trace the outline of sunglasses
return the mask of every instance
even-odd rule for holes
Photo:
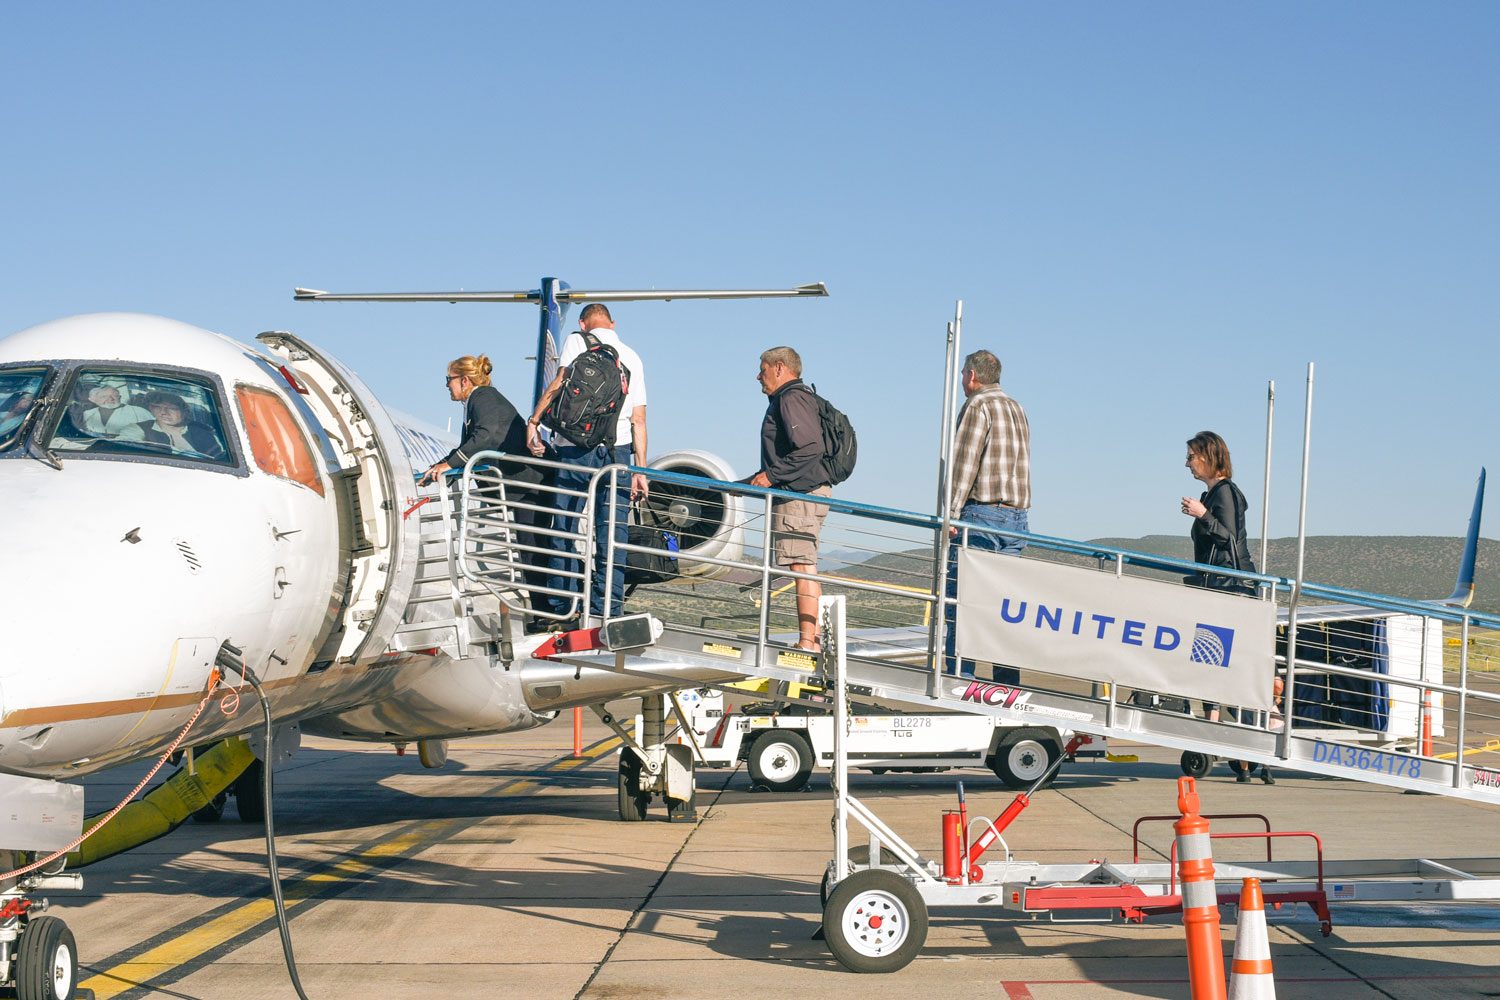
[[[449,384],[456,379],[460,379],[464,377],[460,375],[450,375],[446,377],[444,382],[445,386]]]

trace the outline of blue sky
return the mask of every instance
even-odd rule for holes
[[[0,8],[1,161],[0,332],[74,313],[118,309],[160,313],[248,339],[263,329],[293,329],[350,362],[388,402],[440,424],[456,413],[437,383],[450,356],[486,351],[511,397],[527,397],[535,315],[520,307],[293,304],[294,285],[349,291],[532,288],[544,273],[583,287],[752,287],[828,281],[829,300],[621,305],[617,327],[649,365],[651,452],[704,447],[751,473],[763,400],[753,379],[759,350],[783,342],[802,350],[810,379],[854,419],[864,457],[843,496],[926,511],[934,507],[944,329],[955,299],[965,299],[964,347],[994,349],[1033,423],[1035,531],[1074,537],[1186,532],[1176,498],[1197,488],[1182,468],[1183,440],[1206,427],[1229,439],[1258,524],[1267,380],[1279,390],[1271,533],[1294,533],[1306,363],[1317,362],[1308,529],[1313,533],[1459,534],[1480,464],[1500,468],[1500,347],[1500,5],[1323,2],[1318,4],[550,5],[7,4]]]

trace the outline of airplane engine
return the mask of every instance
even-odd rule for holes
[[[742,560],[744,556],[744,535],[749,506],[745,497],[731,494],[707,481],[702,487],[658,480],[652,482],[648,504],[664,526],[678,533],[682,552],[690,555],[727,560]],[[651,462],[651,469],[710,480],[733,481],[738,477],[724,460],[710,453],[694,450],[685,450],[662,455]],[[712,579],[723,575],[727,569],[715,565],[684,560],[680,563],[684,576]]]

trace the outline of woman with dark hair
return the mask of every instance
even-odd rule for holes
[[[1184,495],[1181,499],[1181,512],[1193,518],[1190,535],[1194,543],[1194,562],[1252,572],[1256,571],[1246,535],[1245,515],[1248,505],[1243,493],[1231,479],[1233,472],[1229,449],[1222,437],[1212,431],[1202,431],[1187,441],[1186,467],[1206,488],[1198,500]],[[1255,584],[1237,577],[1200,571],[1183,578],[1190,585],[1248,595],[1256,594]],[[1254,766],[1242,761],[1230,761],[1239,782],[1248,782]],[[1209,720],[1218,721],[1219,706],[1205,701],[1204,708]],[[1262,766],[1261,778],[1267,784],[1275,783],[1270,768]],[[1226,710],[1234,717],[1235,709]]]
[[[460,443],[452,452],[424,472],[420,485],[427,485],[454,469],[462,469],[472,456],[488,450],[529,458],[525,422],[511,402],[491,383],[492,364],[486,356],[463,356],[449,363],[445,384],[452,400],[464,403],[465,412]],[[542,496],[534,487],[544,481],[544,468],[526,462],[498,461],[497,465],[504,483],[506,503],[517,529],[514,533],[516,545],[551,550],[551,537],[528,529],[551,530],[553,522],[552,510],[534,510],[529,507],[551,507],[551,498]],[[519,549],[514,554],[524,568],[522,574],[527,588],[546,587],[548,555]],[[553,610],[555,598],[538,593],[531,598],[533,609]],[[495,489],[487,489],[481,494],[494,503],[500,500]]]
[[[167,391],[153,391],[144,396],[143,405],[155,420],[139,424],[146,442],[166,446],[175,454],[200,456],[216,460],[222,459],[225,453],[212,429],[191,419],[191,411],[181,396]]]

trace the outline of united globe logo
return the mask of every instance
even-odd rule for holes
[[[1229,668],[1234,638],[1234,630],[1202,623],[1197,623],[1190,649],[1190,662]]]

